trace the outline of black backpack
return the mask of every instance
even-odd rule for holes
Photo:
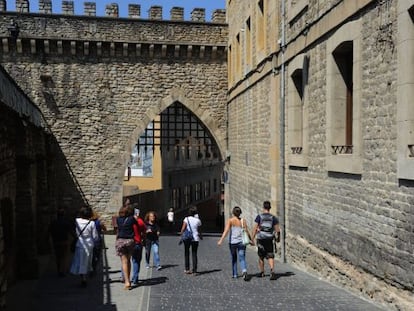
[[[259,215],[260,219],[259,228],[258,239],[273,239],[274,235],[274,229],[273,220],[274,216],[273,215],[268,213],[264,213],[264,214]]]

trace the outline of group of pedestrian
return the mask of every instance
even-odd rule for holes
[[[74,243],[74,253],[69,272],[80,276],[82,287],[87,285],[87,277],[95,272],[102,253],[103,239],[102,235],[106,228],[100,221],[98,215],[88,206],[84,206],[80,210],[73,226],[65,217],[63,208],[58,209],[56,220],[52,222],[49,228],[55,251],[57,270],[59,276],[64,276],[66,272],[66,265],[71,238]],[[140,211],[137,207],[133,208],[131,202],[126,199],[117,216],[114,224],[116,228],[116,240],[115,245],[116,253],[121,259],[121,276],[125,289],[129,290],[138,284],[143,250],[145,247],[145,260],[146,268],[151,268],[150,261],[153,254],[153,266],[158,270],[162,269],[159,253],[159,243],[160,229],[155,211],[146,212],[144,220],[140,217]],[[239,206],[233,207],[232,216],[227,222],[223,232],[217,244],[221,245],[228,234],[228,241],[231,258],[232,272],[232,278],[238,278],[238,262],[241,268],[243,280],[248,280],[246,256],[246,245],[257,245],[257,251],[259,262],[260,277],[265,277],[265,259],[267,259],[270,267],[270,279],[276,279],[274,267],[275,242],[280,241],[280,230],[278,218],[270,213],[271,205],[269,201],[264,201],[262,212],[255,217],[253,231],[249,230],[246,219],[241,217],[242,211]],[[183,237],[186,233],[187,238],[181,241],[184,246],[184,274],[198,275],[198,249],[202,234],[200,228],[202,224],[195,206],[190,206],[188,215],[183,220],[179,234]],[[169,222],[173,223],[174,219],[169,209]],[[192,265],[190,270],[190,250]]]
[[[270,213],[271,205],[269,201],[264,201],[263,206],[262,213],[256,216],[254,227],[250,234],[246,220],[241,217],[242,212],[239,206],[234,207],[232,212],[233,216],[227,221],[225,228],[217,244],[220,246],[229,232],[229,247],[231,256],[232,270],[232,278],[238,278],[237,265],[237,258],[242,270],[242,276],[244,280],[248,280],[246,257],[246,249],[247,243],[251,245],[255,245],[255,238],[257,237],[256,243],[257,245],[257,252],[259,259],[259,276],[264,278],[265,274],[264,260],[267,259],[270,267],[270,279],[275,281],[276,277],[274,269],[274,264],[275,242],[280,242],[280,230],[278,218]],[[243,230],[248,237],[248,242],[243,241]]]
[[[263,204],[262,212],[256,216],[253,230],[250,232],[246,219],[241,218],[242,210],[239,206],[233,207],[232,216],[227,222],[223,232],[217,244],[221,245],[228,234],[229,236],[228,241],[231,258],[232,274],[232,278],[238,278],[238,261],[242,272],[242,276],[244,280],[248,280],[246,256],[246,245],[257,245],[257,252],[259,259],[259,277],[265,277],[265,271],[264,260],[267,259],[270,267],[270,279],[275,281],[276,277],[274,269],[274,263],[275,243],[280,241],[280,230],[278,218],[270,213],[271,205],[269,201],[265,201]],[[180,232],[181,238],[180,244],[184,244],[184,261],[185,267],[184,274],[198,275],[198,263],[197,252],[202,235],[200,229],[201,225],[196,206],[190,207],[188,216],[184,218]],[[190,269],[190,250],[191,248],[192,269]],[[242,238],[245,233],[246,238]]]
[[[58,277],[64,277],[68,271],[69,253],[70,249],[73,253],[72,260],[69,270],[69,272],[75,275],[79,275],[81,279],[81,284],[84,288],[87,284],[87,279],[88,275],[93,275],[96,271],[98,263],[101,257],[103,239],[102,234],[106,229],[104,225],[100,222],[99,217],[89,206],[83,206],[78,212],[78,214],[73,223],[65,218],[65,208],[59,207],[57,211],[57,216],[55,220],[51,222],[49,229],[49,233],[52,239],[55,255]]]
[[[140,217],[140,211],[137,207],[133,208],[129,200],[130,199],[126,199],[116,219],[116,226],[117,230],[115,247],[117,255],[121,257],[121,278],[124,284],[124,289],[131,289],[139,284],[139,275],[141,264],[143,250],[145,247],[145,261],[147,270],[152,267],[150,265],[151,253],[153,256],[154,267],[159,271],[162,267],[160,263],[159,248],[159,242],[160,228],[157,221],[156,213],[152,211],[146,213],[144,220]]]

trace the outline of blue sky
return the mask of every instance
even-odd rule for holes
[[[175,6],[184,8],[185,20],[190,20],[191,11],[195,8],[206,8],[206,20],[211,20],[212,12],[216,9],[225,9],[225,0],[74,0],[75,10],[75,14],[82,15],[83,13],[84,2],[95,2],[97,7],[97,16],[105,16],[105,5],[112,3],[118,3],[120,12],[120,17],[128,17],[128,4],[141,4],[141,18],[148,18],[148,9],[153,5],[159,5],[163,7],[163,11],[164,19],[169,19],[170,9]],[[54,13],[60,13],[62,0],[52,0],[52,8]],[[38,12],[38,0],[30,0],[30,12]],[[15,0],[7,0],[7,11],[15,11]]]

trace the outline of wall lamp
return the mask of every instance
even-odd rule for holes
[[[9,36],[15,40],[16,40],[19,34],[20,30],[18,25],[17,22],[12,19],[9,25],[8,27],[7,25],[7,29],[9,33]]]
[[[231,153],[227,151],[226,154],[224,161],[223,159],[222,162],[225,163],[230,164],[231,157]]]

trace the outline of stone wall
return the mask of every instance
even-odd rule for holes
[[[48,224],[55,214],[57,205],[65,206],[59,190],[63,186],[74,194],[73,198],[79,201],[80,193],[76,194],[74,183],[71,175],[67,176],[66,164],[55,141],[48,130],[40,110],[32,103],[4,71],[0,68],[0,213],[0,306],[2,310],[6,302],[6,290],[20,279],[31,279],[39,276],[41,272],[40,257],[50,253],[48,230]]]
[[[273,200],[273,207],[272,212],[275,214],[277,209],[272,192],[271,181],[274,176],[268,166],[272,160],[270,150],[272,143],[272,127],[268,125],[274,122],[274,116],[270,112],[272,103],[267,100],[269,93],[273,91],[272,86],[273,77],[268,76],[258,84],[254,85],[232,101],[229,107],[229,137],[228,148],[231,153],[230,162],[227,169],[230,171],[230,178],[228,182],[229,192],[229,200],[225,214],[230,217],[232,208],[235,206],[241,207],[243,215],[251,229],[255,216],[261,211],[263,200]]]
[[[2,45],[1,63],[20,86],[41,109],[67,161],[70,169],[89,203],[108,220],[121,204],[123,175],[132,147],[149,122],[167,107],[177,100],[188,108],[206,125],[223,153],[226,125],[225,105],[226,91],[226,25],[222,24],[133,20],[80,17],[73,16],[15,15],[8,13],[0,16],[0,23],[8,25],[12,18],[19,25],[20,33],[17,39],[3,38]],[[64,192],[61,196],[70,198],[73,194]],[[79,206],[82,202],[74,202],[75,207]]]
[[[52,5],[57,3],[59,1],[52,2],[52,0],[38,0],[38,12],[32,11],[29,9],[31,8],[29,0],[15,0],[15,12],[24,13],[57,14],[57,9]],[[163,7],[156,5],[151,6],[148,10],[148,16],[146,17],[141,16],[141,4],[132,3],[128,5],[128,18],[137,19],[163,20]],[[66,15],[75,15],[75,10],[79,11],[74,1],[61,1],[60,12],[59,14]],[[106,4],[98,3],[98,6],[105,5],[105,16],[116,18],[120,17],[119,12],[119,7],[118,3],[114,3]],[[191,22],[205,22],[206,20],[205,8],[194,8],[191,12]],[[97,4],[94,2],[88,1],[83,3],[83,16],[97,16]],[[211,18],[211,23],[225,23],[226,15],[225,10],[216,8],[212,13]],[[170,20],[184,20],[184,8],[175,6],[170,9]],[[13,0],[0,0],[0,12],[10,11],[10,2]],[[35,1],[32,0],[32,8]]]
[[[397,105],[396,87],[398,68],[396,51],[397,29],[396,1],[373,2],[353,15],[344,14],[352,11],[346,2],[332,2],[318,12],[312,5],[303,15],[296,16],[287,37],[290,40],[314,20],[325,25],[326,32],[317,39],[310,27],[308,39],[312,45],[304,46],[301,51],[309,57],[309,67],[307,91],[308,122],[309,140],[308,165],[303,167],[291,166],[287,169],[286,201],[287,217],[287,253],[289,259],[306,269],[313,270],[329,279],[397,310],[408,310],[413,301],[410,296],[414,290],[413,258],[412,245],[414,234],[412,228],[414,195],[412,182],[397,179],[396,172],[397,129],[396,125]],[[356,18],[362,26],[360,33],[354,35],[359,38],[361,55],[354,54],[354,58],[361,62],[362,74],[355,78],[354,89],[360,89],[361,104],[360,109],[361,146],[362,172],[358,174],[329,170],[327,164],[330,148],[326,142],[328,129],[327,121],[327,65],[331,56],[327,52],[327,44],[336,31],[334,26],[330,32],[329,25],[321,18],[330,8],[338,16],[345,26]],[[295,54],[289,49],[287,53],[293,59]],[[341,161],[340,154],[336,161]]]
[[[277,214],[280,203],[280,189],[278,189],[278,181],[280,177],[279,167],[275,161],[278,157],[279,149],[279,115],[276,102],[279,95],[277,82],[279,78],[272,74],[271,59],[274,46],[273,39],[277,32],[278,25],[269,18],[265,27],[268,31],[264,36],[266,43],[260,50],[256,45],[259,35],[255,28],[258,14],[256,7],[257,3],[250,1],[232,1],[227,9],[229,26],[229,45],[233,45],[230,59],[234,60],[229,65],[229,70],[234,77],[229,83],[228,112],[228,149],[229,161],[225,168],[228,173],[229,178],[226,184],[225,199],[225,217],[230,216],[233,207],[238,206],[242,208],[243,214],[251,228],[255,217],[262,207],[263,201],[267,200],[271,201],[273,213]],[[273,14],[278,6],[277,2],[269,1],[266,7]],[[248,53],[246,46],[246,37],[250,34],[251,51]],[[241,60],[237,64],[238,54],[236,38],[239,38]],[[250,32],[246,23],[249,18],[250,22]],[[237,76],[237,67],[241,67]]]
[[[393,310],[411,310],[413,304],[414,264],[413,248],[414,234],[412,224],[414,195],[412,178],[399,178],[397,171],[397,135],[412,135],[398,133],[397,124],[397,120],[411,120],[408,106],[399,106],[397,99],[397,79],[402,71],[406,81],[411,83],[405,61],[398,59],[398,44],[402,41],[406,44],[408,29],[412,29],[413,3],[398,6],[399,1],[324,1],[323,6],[311,1],[285,1],[286,19],[277,36],[271,37],[271,23],[283,23],[282,13],[270,5],[273,1],[264,1],[264,9],[268,8],[264,50],[258,49],[256,37],[261,30],[255,29],[258,11],[252,4],[231,2],[227,10],[229,17],[229,43],[234,44],[238,34],[243,58],[239,64],[233,56],[229,68],[240,65],[242,72],[230,86],[229,97],[229,149],[232,163],[228,166],[229,180],[227,195],[232,205],[241,205],[244,215],[252,221],[263,200],[271,197],[274,204],[282,200],[275,213],[280,216],[286,239],[282,240],[282,258],[304,269],[317,274]],[[330,169],[327,158],[332,158],[332,147],[327,140],[330,129],[327,85],[333,77],[328,75],[332,57],[327,51],[332,42],[338,40],[338,36],[354,38],[354,67],[359,65],[353,77],[355,102],[354,115],[358,124],[353,143],[361,142],[358,156],[362,169],[360,173]],[[291,64],[296,66],[298,57],[302,60],[300,65],[306,70],[307,82],[303,97],[303,124],[308,134],[304,141],[307,145],[301,161],[289,161],[292,152],[288,134],[279,137],[287,142],[278,148],[279,129],[288,131],[296,121],[289,118],[290,94],[295,85],[289,84]],[[244,21],[251,17],[251,53],[245,54]],[[358,23],[361,28],[357,34],[344,31],[349,23]],[[284,179],[280,179],[276,168],[284,165]],[[280,126],[278,112],[284,112],[284,125]],[[336,161],[341,162],[352,156],[338,155]],[[251,54],[253,65],[249,71],[247,56]],[[286,48],[272,47],[275,41]],[[284,94],[277,93],[283,86]],[[282,29],[287,33],[283,39]],[[398,114],[397,107],[403,107]]]

